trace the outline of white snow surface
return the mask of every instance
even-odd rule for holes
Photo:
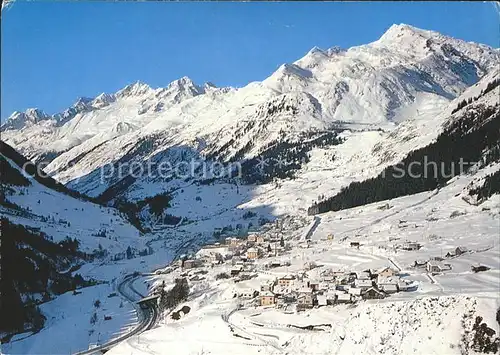
[[[215,228],[239,224],[258,223],[258,218],[290,217],[302,225],[285,231],[285,238],[295,246],[288,258],[292,266],[260,272],[257,278],[235,284],[232,280],[214,280],[216,273],[229,270],[228,264],[209,269],[206,281],[190,284],[192,293],[186,303],[192,311],[176,322],[165,316],[156,328],[128,340],[112,349],[108,354],[278,354],[461,354],[462,314],[483,315],[489,326],[500,332],[492,315],[499,306],[500,251],[498,241],[500,226],[500,199],[497,194],[478,206],[470,204],[468,189],[483,182],[485,175],[500,169],[495,163],[473,175],[459,176],[442,189],[323,215],[312,236],[312,248],[299,248],[298,240],[312,220],[304,214],[313,201],[334,195],[347,184],[375,176],[386,166],[400,161],[408,152],[432,142],[464,109],[499,105],[498,88],[453,113],[460,101],[477,98],[487,85],[498,78],[499,50],[403,25],[394,25],[376,42],[346,50],[335,48],[324,50],[315,48],[294,63],[283,65],[267,79],[239,88],[218,88],[208,84],[200,87],[184,76],[165,88],[154,89],[137,81],[114,94],[102,94],[94,99],[80,99],[65,112],[51,116],[35,109],[13,115],[2,128],[2,139],[33,161],[51,161],[45,169],[57,179],[91,196],[99,195],[115,180],[100,182],[100,167],[124,158],[141,161],[151,158],[178,161],[191,157],[198,159],[221,149],[221,160],[231,159],[250,142],[244,158],[256,157],[268,143],[299,140],[303,132],[339,129],[345,141],[338,145],[312,148],[309,162],[298,171],[294,180],[279,180],[268,184],[236,186],[220,180],[211,185],[199,185],[179,179],[165,181],[144,177],[137,179],[124,193],[131,202],[174,189],[170,214],[184,218],[178,226],[162,226],[150,221],[153,232],[143,236],[114,209],[103,207],[50,190],[32,180],[32,185],[7,196],[8,200],[30,210],[33,216],[16,215],[2,207],[1,212],[14,222],[37,228],[59,240],[67,236],[79,238],[85,251],[95,250],[100,245],[112,254],[123,252],[130,245],[138,249],[150,245],[155,254],[117,262],[107,259],[80,267],[78,274],[110,282],[135,271],[147,272],[164,267],[181,252],[195,252],[210,239]],[[407,278],[419,284],[417,291],[397,293],[382,301],[362,301],[356,306],[328,306],[296,314],[254,306],[236,311],[235,291],[259,288],[260,282],[303,269],[304,263],[313,261],[326,267],[357,271],[388,266],[400,268]],[[33,353],[62,354],[86,349],[89,343],[109,340],[135,321],[129,304],[120,310],[115,298],[103,297],[113,291],[112,284],[87,288],[82,295],[65,294],[41,306],[49,322],[41,332],[2,346],[3,353]],[[417,260],[443,255],[461,245],[473,251],[449,260],[453,270],[433,277],[411,266]],[[93,299],[104,301],[103,309],[115,315],[112,322],[99,321],[92,335],[87,332]],[[171,286],[178,273],[148,276],[136,286],[142,293],[163,280]],[[417,251],[395,251],[394,244],[407,240],[420,242],[424,247]],[[309,331],[290,328],[286,325],[332,324],[323,331]],[[469,266],[480,263],[492,268],[484,273],[472,273]],[[269,113],[272,108],[289,106],[295,109]],[[97,238],[94,233],[106,228],[107,238]],[[351,241],[361,242],[359,250],[348,247]],[[242,216],[250,210],[257,215],[247,219]],[[54,218],[56,222],[42,222],[38,217]],[[310,271],[311,277],[318,277],[321,268]],[[336,236],[332,241],[325,239],[330,232]],[[60,218],[70,224],[57,223]]]

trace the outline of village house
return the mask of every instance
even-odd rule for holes
[[[359,249],[360,245],[360,243],[358,242],[350,242],[350,247],[355,247]]]
[[[356,273],[356,278],[359,280],[370,280],[371,278],[371,277],[370,273],[366,271],[364,271]]]
[[[423,260],[416,260],[415,259],[413,267],[414,266],[415,267],[426,267],[427,261]]]
[[[233,256],[231,260],[231,264],[234,265],[243,265],[244,263],[241,257],[242,256]]]
[[[312,308],[314,304],[313,292],[309,289],[300,289],[299,291],[298,289],[297,306],[297,310],[302,310],[310,308]]]
[[[427,272],[432,273],[437,273],[451,270],[451,265],[449,264],[444,264],[440,262],[436,261],[429,261],[427,264]]]
[[[362,295],[363,299],[381,299],[385,298],[385,296],[384,292],[378,290],[372,287],[362,292]]]
[[[246,255],[247,259],[253,260],[258,258],[258,251],[257,249],[252,247],[247,250]]]
[[[275,282],[272,280],[268,280],[262,283],[261,283],[260,287],[260,291],[262,292],[273,291],[274,286]]]
[[[242,270],[243,268],[243,266],[241,265],[237,265],[233,267],[232,267],[230,272],[231,276],[238,276]]]
[[[196,259],[188,259],[184,261],[183,266],[184,269],[189,269],[198,267],[202,265],[202,260]]]
[[[400,291],[407,291],[414,287],[411,282],[407,282],[409,281],[403,279],[399,279],[397,284],[399,292]]]
[[[257,235],[255,239],[255,241],[257,244],[261,244],[265,242],[265,240],[264,236],[260,235]]]
[[[260,293],[260,305],[263,306],[270,306],[275,305],[275,296],[273,292],[267,291],[268,292],[264,292]]]
[[[363,290],[360,288],[351,287],[350,289],[349,287],[348,293],[354,296],[361,296]]]
[[[257,235],[252,233],[253,234],[249,234],[247,237],[247,241],[253,243],[255,243],[257,239]]]
[[[398,291],[398,287],[397,283],[392,283],[394,284],[386,284],[382,285],[381,290],[388,294],[397,293]]]
[[[338,290],[342,291],[346,291],[352,286],[348,283],[346,282],[343,282],[335,284],[335,289]]]
[[[237,246],[240,242],[238,238],[232,237],[227,237],[229,238],[225,238],[225,243],[228,245],[233,246]]]
[[[458,256],[468,252],[468,249],[467,248],[463,246],[460,246],[455,249],[455,255]]]
[[[392,277],[396,275],[397,273],[398,272],[389,267],[385,267],[381,269],[380,269],[376,272],[379,278],[380,277]]]
[[[296,278],[294,275],[285,275],[285,276],[278,278],[278,285],[284,287],[289,287],[295,282]]]
[[[343,292],[341,293],[337,293],[335,303],[352,303],[352,295],[348,293]]]
[[[321,307],[322,306],[326,306],[328,305],[327,296],[325,295],[317,295],[316,297],[317,301],[317,305]]]
[[[340,277],[345,275],[346,273],[346,271],[342,270],[332,270],[331,273],[332,276],[336,277]]]
[[[379,289],[382,290],[387,293],[393,293],[398,292],[398,279],[393,277],[384,277],[379,275],[376,282]]]
[[[286,304],[291,304],[296,302],[297,300],[297,294],[294,292],[286,292],[288,293],[284,293],[281,298],[283,303]]]
[[[324,297],[325,296],[327,300],[327,304],[330,305],[334,305],[336,300],[336,293],[331,291],[327,291],[329,292],[324,293]]]
[[[272,261],[269,265],[270,268],[274,268],[279,267],[281,266],[281,262],[277,260],[273,260],[275,261]]]
[[[259,294],[258,291],[251,289],[244,289],[239,292],[238,296],[243,299],[252,299],[256,297]]]
[[[422,247],[421,246],[419,243],[415,242],[405,241],[400,247],[401,249],[409,251],[418,250]]]
[[[359,288],[363,290],[366,290],[372,287],[373,286],[373,282],[372,280],[360,279],[362,280],[358,279],[354,281],[354,284],[355,288]]]
[[[326,283],[330,283],[334,282],[335,278],[334,276],[324,276],[323,278],[322,276],[322,281]]]
[[[318,290],[322,291],[327,290],[330,288],[334,287],[334,285],[330,282],[321,281],[319,284],[319,286]]]
[[[308,287],[312,289],[310,290],[317,291],[320,289],[320,282],[316,280],[309,280],[307,283]]]

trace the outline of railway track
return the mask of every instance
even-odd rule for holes
[[[123,341],[133,336],[141,333],[152,328],[155,325],[158,318],[158,308],[153,306],[154,307],[143,308],[139,307],[137,303],[138,299],[145,297],[137,291],[133,286],[133,282],[138,278],[138,275],[130,274],[125,277],[122,282],[118,285],[117,290],[124,299],[133,304],[140,322],[133,329],[117,338],[110,341],[95,348],[75,353],[74,355],[81,355],[102,354]]]

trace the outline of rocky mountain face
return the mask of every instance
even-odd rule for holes
[[[283,65],[263,82],[253,82],[242,88],[219,88],[210,83],[200,86],[185,77],[173,82],[165,88],[154,89],[141,82],[134,83],[113,94],[102,94],[93,99],[81,99],[62,113],[49,116],[38,110],[16,113],[2,126],[2,138],[30,159],[46,165],[45,170],[58,180],[83,193],[110,203],[117,200],[136,201],[162,193],[181,194],[182,186],[195,182],[205,184],[216,181],[249,184],[288,184],[290,179],[301,180],[302,194],[297,199],[295,210],[318,200],[324,194],[330,196],[350,182],[377,175],[384,167],[396,162],[411,151],[429,144],[442,130],[442,125],[449,117],[455,100],[487,73],[496,70],[500,56],[499,51],[484,45],[466,42],[406,25],[393,25],[380,39],[372,43],[347,49],[335,47],[325,50],[314,48],[296,62]],[[278,207],[282,199],[280,189],[267,189],[265,195],[260,195],[263,187],[255,186],[253,198]],[[147,174],[143,168],[149,161],[157,165],[168,162],[167,175]],[[224,175],[210,168],[208,173],[199,166],[205,163],[212,167],[216,163],[220,169],[227,169]],[[189,161],[182,171],[175,168]],[[125,174],[118,172],[126,164]]]

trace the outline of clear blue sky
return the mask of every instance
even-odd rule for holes
[[[61,1],[19,1],[2,14],[2,85],[1,118],[6,118],[15,110],[38,107],[49,113],[56,113],[71,105],[80,96],[94,97],[102,92],[114,92],[131,82],[141,80],[154,87],[166,86],[169,82],[185,75],[200,84],[209,80],[219,86],[242,86],[249,82],[263,79],[273,72],[280,64],[298,59],[314,46],[325,48],[337,45],[345,48],[370,42],[379,38],[392,23],[406,23],[421,28],[434,30],[459,38],[499,47],[499,15],[491,3],[454,2],[438,3],[325,3],[321,2],[275,3],[249,2],[245,3],[223,2],[182,3]]]

